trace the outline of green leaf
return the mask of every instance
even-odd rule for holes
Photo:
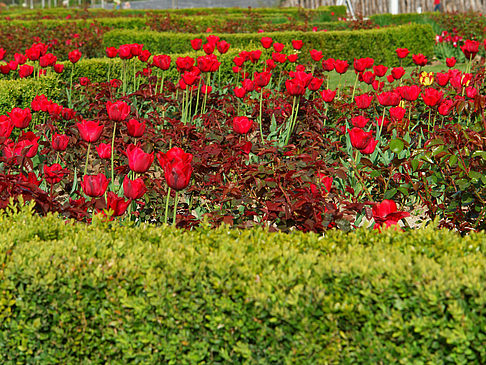
[[[395,153],[398,154],[403,151],[404,146],[404,142],[400,139],[392,139],[389,144],[390,149]]]

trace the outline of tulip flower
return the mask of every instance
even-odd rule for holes
[[[479,51],[480,42],[472,40],[466,40],[463,46],[461,46],[461,50],[464,54],[467,60],[469,61],[473,59]]]
[[[130,203],[130,201],[126,201],[121,197],[120,197],[113,192],[109,191],[107,194],[107,210],[111,210],[113,212],[112,216],[115,217],[123,215],[125,212]]]
[[[82,180],[81,185],[83,191],[87,196],[94,197],[98,197],[102,196],[105,192],[109,184],[110,180],[106,178],[104,174],[100,173],[97,175],[84,175]]]
[[[329,58],[329,59],[322,61],[322,66],[324,70],[325,71],[329,72],[333,70],[334,70],[335,66],[335,59],[333,58]]]
[[[359,128],[363,128],[367,125],[370,120],[369,119],[365,117],[360,115],[361,116],[356,116],[352,118],[351,117],[351,122],[354,127]]]
[[[374,229],[380,229],[382,226],[389,227],[393,225],[397,225],[399,220],[410,216],[410,213],[406,212],[399,212],[395,202],[391,200],[384,200],[380,203],[378,203],[373,206],[372,209],[373,218],[375,221]]]
[[[413,85],[411,86],[403,86],[397,89],[399,92],[402,98],[408,101],[413,101],[417,100],[421,91],[420,87],[417,85]]]
[[[54,163],[56,164],[50,165],[52,166],[44,165],[44,168],[43,166],[44,175],[46,182],[50,184],[55,184],[61,181],[66,174],[68,173],[68,170],[63,168],[60,164]]]
[[[440,91],[433,88],[426,88],[422,94],[422,96],[423,100],[426,105],[431,107],[435,106],[441,101],[443,96],[443,92]]]
[[[401,98],[400,94],[394,91],[389,91],[391,92],[385,92],[378,94],[377,95],[378,102],[383,106],[396,106],[400,103]]]
[[[193,157],[192,154],[184,152],[183,150],[177,147],[174,147],[165,154],[160,152],[157,154],[157,158],[164,171],[166,182],[171,188],[177,191],[184,189],[189,183],[193,169],[191,163]]]
[[[113,121],[117,122],[122,121],[126,119],[130,112],[130,107],[126,102],[122,101],[117,101],[114,103],[110,102],[112,101],[107,101],[106,106],[109,118]]]
[[[283,43],[281,43],[275,42],[274,44],[273,42],[273,47],[275,51],[275,52],[279,53],[282,52],[282,51],[285,46]]]
[[[452,58],[446,58],[446,63],[447,67],[451,68],[455,66],[456,62],[456,61],[455,57],[450,57]]]
[[[347,61],[341,60],[335,60],[334,64],[336,72],[340,74],[344,74],[347,70],[349,66]]]
[[[264,48],[266,49],[270,48],[273,42],[272,38],[268,37],[262,37],[261,39],[261,43]]]
[[[318,62],[319,61],[322,59],[323,55],[322,51],[318,51],[318,50],[313,49],[309,51],[312,59],[313,60]]]
[[[398,58],[402,59],[407,57],[409,53],[409,50],[406,48],[397,48],[396,51]]]
[[[388,69],[389,68],[383,65],[376,65],[378,66],[373,66],[373,70],[376,76],[378,77],[382,77],[387,73]]]
[[[105,49],[106,55],[108,58],[112,58],[116,57],[118,53],[118,49],[114,47],[108,47]]]
[[[249,132],[253,124],[253,123],[250,119],[245,116],[238,116],[233,118],[233,131],[236,133],[241,134],[245,134]]]
[[[32,119],[32,115],[30,109],[28,108],[23,109],[19,108],[13,108],[11,112],[8,113],[11,121],[12,121],[13,125],[17,128],[23,129],[28,127]]]
[[[214,51],[216,46],[214,43],[207,43],[203,45],[203,51],[208,55],[213,54]]]
[[[11,134],[14,127],[14,126],[10,119],[5,116],[0,116],[0,137],[9,138]]]
[[[32,66],[28,65],[23,65],[19,67],[19,77],[21,78],[25,78],[29,76],[33,73],[34,69]]]
[[[129,167],[132,171],[139,173],[143,173],[147,171],[150,167],[153,161],[154,157],[153,153],[149,154],[144,152],[141,148],[131,144],[127,148],[125,155],[128,157]]]
[[[134,200],[136,200],[142,198],[143,196],[147,191],[147,189],[144,182],[142,178],[138,178],[134,180],[130,180],[127,175],[124,179],[123,184],[124,196],[129,199]]]
[[[110,159],[112,154],[112,149],[110,144],[101,143],[101,144],[96,147],[96,152],[97,150],[98,156],[102,159]]]
[[[321,95],[323,99],[326,103],[329,103],[333,101],[336,95],[336,91],[328,90],[322,90],[321,93]]]
[[[373,99],[373,95],[363,94],[355,97],[355,102],[358,109],[367,109],[370,105]]]
[[[68,57],[70,61],[74,64],[78,62],[82,55],[80,51],[76,49],[68,53]]]
[[[69,138],[67,135],[63,135],[56,133],[55,133],[52,138],[51,145],[54,151],[65,151],[69,142]]]
[[[76,125],[78,129],[80,135],[83,140],[89,143],[93,143],[97,141],[101,135],[103,129],[103,125],[99,125],[99,123],[94,121],[90,121],[84,120],[80,123],[76,123]]]
[[[303,41],[301,40],[292,40],[292,46],[295,50],[299,50],[301,49],[303,45]]]
[[[405,69],[402,67],[396,67],[392,69],[391,73],[394,79],[398,80],[402,78],[403,77],[405,73]]]
[[[216,45],[217,49],[220,54],[224,54],[227,53],[230,47],[230,44],[227,42],[223,40],[222,40],[216,43]]]
[[[141,123],[139,122],[135,119],[129,119],[126,123],[127,131],[128,129],[128,134],[133,137],[137,138],[141,137],[144,133],[145,129],[145,122]]]
[[[395,107],[393,107],[389,109],[390,116],[395,120],[397,121],[401,121],[404,118],[406,111],[405,109],[399,106]]]
[[[428,61],[426,57],[422,54],[412,55],[412,59],[415,64],[419,66],[424,66],[426,65]]]
[[[196,51],[201,49],[202,43],[202,39],[198,38],[195,38],[190,41],[192,49]]]

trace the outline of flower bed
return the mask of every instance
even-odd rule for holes
[[[179,56],[152,53],[141,44],[131,43],[106,48],[105,68],[98,68],[93,60],[81,61],[84,54],[77,49],[68,53],[69,67],[60,62],[45,43],[36,43],[1,67],[5,78],[32,78],[40,86],[60,73],[64,82],[48,96],[23,94],[23,109],[14,104],[1,119],[2,163],[0,201],[4,208],[12,197],[35,201],[38,213],[56,212],[88,222],[96,211],[140,222],[170,223],[187,228],[199,225],[204,219],[217,226],[223,222],[240,227],[259,225],[285,231],[296,229],[317,232],[336,227],[345,230],[364,224],[378,228],[404,222],[412,210],[423,209],[426,219],[439,219],[440,225],[464,232],[483,229],[486,223],[485,178],[484,67],[474,60],[482,44],[467,39],[461,48],[468,63],[465,71],[458,69],[450,58],[441,73],[423,74],[421,68],[426,65],[428,56],[416,51],[430,46],[413,42],[430,33],[430,26],[415,25],[362,32],[308,33],[278,33],[278,42],[268,34],[258,35],[258,43],[247,43],[249,35],[217,35],[185,39],[192,52]],[[314,41],[348,38],[358,45],[367,33],[388,47],[382,59],[360,56],[349,62],[350,53],[341,60],[316,48]],[[343,85],[342,75],[354,71],[354,85]],[[411,77],[405,79],[402,64],[415,64]],[[400,46],[408,41],[415,50]],[[245,50],[230,50],[234,43]]]

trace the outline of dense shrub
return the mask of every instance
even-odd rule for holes
[[[281,43],[290,44],[293,39],[303,39],[302,57],[308,58],[309,50],[314,49],[322,50],[325,57],[332,57],[350,61],[355,58],[368,57],[374,58],[376,62],[391,65],[398,63],[395,51],[396,47],[404,47],[409,49],[412,54],[422,53],[428,57],[432,56],[435,35],[429,25],[413,25],[358,31],[310,32],[287,32],[244,34],[217,34],[223,39],[231,43],[234,48],[247,48],[260,45],[260,39],[264,36],[268,36]],[[205,37],[205,34],[179,34],[124,30],[115,30],[105,33],[104,37],[105,45],[117,47],[123,44],[134,43],[142,43],[148,49],[155,53],[184,53],[190,51],[190,39]]]
[[[91,226],[69,223],[52,216],[40,218],[24,210],[0,215],[0,347],[0,360],[5,364],[37,362],[45,364],[60,363],[229,363],[412,363],[477,364],[486,362],[486,333],[484,276],[486,237],[483,233],[461,238],[453,233],[432,228],[404,233],[389,231],[382,234],[362,230],[348,235],[334,231],[322,236],[297,232],[290,234],[272,234],[260,229],[241,231],[222,227],[218,230],[203,228],[190,232],[147,226],[132,228],[98,222]]]

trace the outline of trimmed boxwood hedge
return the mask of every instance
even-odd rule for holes
[[[359,230],[349,234],[333,230],[324,236],[295,232],[291,234],[269,233],[262,229],[234,230],[225,226],[212,230],[206,227],[191,231],[178,231],[169,227],[128,227],[95,219],[93,225],[76,224],[51,215],[44,218],[34,215],[27,207],[0,214],[0,360],[2,364],[27,363],[51,364],[58,363],[230,363],[323,364],[327,363],[362,364],[481,364],[486,362],[486,301],[485,270],[486,236],[483,232],[462,238],[455,233],[431,228],[407,232]]]
[[[284,32],[237,34],[216,34],[230,43],[234,48],[249,49],[260,47],[260,39],[264,36],[272,37],[275,41],[287,44],[289,49],[292,39],[300,39],[304,41],[302,52],[303,57],[309,59],[309,50],[314,48],[323,51],[326,57],[331,57],[351,61],[355,58],[368,57],[374,58],[376,62],[394,66],[398,61],[394,50],[399,47],[407,47],[412,54],[422,53],[428,57],[433,57],[433,51],[435,35],[430,25],[415,24],[378,29],[355,31],[303,32]],[[145,31],[123,30],[116,30],[105,33],[104,38],[105,45],[117,47],[123,44],[136,43],[143,43],[145,48],[154,53],[163,53],[168,54],[189,52],[191,49],[190,40],[194,38],[204,38],[208,34],[180,34]],[[412,60],[407,60],[410,64]]]

